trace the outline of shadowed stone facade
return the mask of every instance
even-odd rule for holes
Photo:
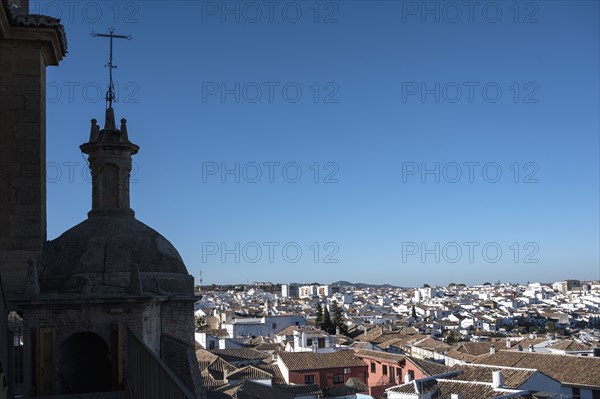
[[[0,0],[0,272],[6,290],[9,308],[18,314],[23,344],[20,348],[9,346],[12,357],[18,349],[22,358],[21,370],[11,370],[10,381],[20,380],[10,388],[25,397],[106,391],[123,391],[127,389],[127,334],[134,334],[198,399],[203,397],[199,370],[194,351],[193,280],[175,247],[159,233],[137,220],[130,206],[130,178],[132,158],[140,148],[130,141],[126,121],[122,119],[117,129],[113,108],[106,109],[103,129],[93,119],[88,140],[80,149],[88,156],[92,177],[92,207],[87,219],[52,241],[46,241],[46,166],[45,69],[47,65],[57,65],[66,52],[66,39],[63,28],[58,21],[48,17],[29,15],[27,1]]]
[[[0,272],[8,298],[23,293],[28,269],[28,259],[39,257],[46,237],[46,67],[58,65],[66,53],[66,39],[62,25],[54,18],[28,14],[28,1],[19,2],[0,0]]]
[[[30,262],[24,297],[16,302],[23,311],[25,330],[35,332],[37,340],[43,339],[44,333],[50,337],[44,348],[38,346],[33,368],[37,368],[36,388],[40,394],[88,393],[91,386],[100,391],[121,390],[125,388],[127,372],[125,361],[127,347],[123,339],[124,329],[131,331],[153,352],[158,355],[191,391],[201,397],[201,382],[194,351],[193,282],[179,254],[172,244],[157,232],[136,219],[129,201],[129,180],[132,162],[131,158],[140,148],[129,140],[125,119],[118,130],[115,126],[113,108],[106,109],[105,127],[101,131],[96,121],[92,120],[90,139],[80,147],[88,155],[92,176],[92,209],[88,214],[88,219],[69,230],[56,239],[45,244],[38,264]],[[82,350],[90,351],[90,356],[96,354],[98,358],[90,367],[86,359],[75,356]]]

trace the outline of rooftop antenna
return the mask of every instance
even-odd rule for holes
[[[117,69],[117,66],[113,64],[113,39],[122,39],[133,40],[131,35],[114,35],[115,29],[113,28],[109,28],[109,34],[103,34],[92,32],[91,35],[93,37],[101,37],[110,38],[110,45],[109,62],[104,66],[109,68],[109,83],[108,90],[105,97],[106,101],[107,109],[113,108],[112,107],[113,100],[116,102],[113,78],[113,69]]]

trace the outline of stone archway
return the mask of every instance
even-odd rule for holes
[[[91,332],[80,332],[71,335],[62,343],[57,353],[56,364],[56,385],[58,394],[69,394],[111,391],[111,367],[109,347],[101,337]]]

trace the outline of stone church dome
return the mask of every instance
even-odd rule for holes
[[[182,259],[172,244],[156,231],[136,219],[130,207],[129,192],[131,165],[131,157],[140,148],[128,140],[126,121],[122,119],[120,130],[115,127],[113,109],[109,108],[106,113],[105,129],[101,130],[93,119],[89,142],[81,146],[82,151],[88,155],[92,177],[92,209],[87,220],[72,228],[53,241],[47,242],[38,269],[40,294],[76,293],[111,296],[155,294],[173,296],[193,296],[193,277],[189,275]]]
[[[39,270],[40,288],[42,293],[58,292],[62,293],[77,292],[96,294],[149,293],[171,295],[193,295],[193,277],[188,274],[185,266],[178,252],[172,244],[156,231],[131,216],[94,216],[69,230],[56,239],[47,243]]]

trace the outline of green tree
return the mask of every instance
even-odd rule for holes
[[[323,309],[320,303],[318,303],[316,307],[316,318],[315,322],[317,327],[320,327],[323,322]]]
[[[332,322],[334,326],[334,328],[339,328],[341,333],[345,333],[347,332],[347,328],[344,322],[342,311],[342,308],[338,306],[336,302],[332,302],[332,309],[333,317]]]
[[[328,333],[332,334],[335,333],[335,327],[332,322],[329,311],[327,307],[324,308],[324,313],[323,320],[321,324],[321,329]]]

